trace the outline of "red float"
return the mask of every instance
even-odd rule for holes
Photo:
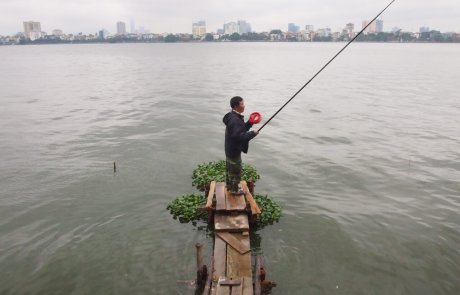
[[[259,112],[254,112],[250,114],[249,118],[249,122],[252,124],[256,124],[260,122],[262,118],[262,117]]]

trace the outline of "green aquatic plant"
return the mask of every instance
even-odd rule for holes
[[[273,199],[273,198],[267,195],[254,195],[254,198],[262,212],[261,213],[258,219],[258,226],[261,227],[278,222],[281,216],[282,210],[280,206]]]
[[[208,163],[200,164],[197,167],[192,173],[192,185],[197,187],[197,189],[201,191],[205,191],[206,186],[208,186],[211,181],[225,182],[226,168],[226,163],[224,159],[219,161],[209,162]],[[248,183],[251,182],[255,183],[260,177],[255,168],[248,164],[243,163],[242,170],[242,180],[246,180]]]
[[[198,220],[207,221],[209,216],[207,210],[202,210],[207,200],[205,196],[198,194],[181,195],[176,198],[167,205],[167,209],[172,214],[174,219],[178,219],[182,223],[186,223],[191,222],[195,224]],[[226,164],[223,160],[201,164],[192,172],[192,184],[203,192],[212,181],[225,182]],[[281,214],[281,207],[269,195],[254,195],[254,198],[262,212],[258,218],[256,228],[261,228],[265,226],[279,221]],[[260,177],[255,168],[247,164],[243,164],[242,171],[242,179],[246,180],[248,184],[256,182]]]
[[[178,219],[182,223],[194,222],[200,220],[206,221],[208,217],[208,212],[200,209],[204,207],[207,199],[203,196],[197,194],[181,195],[168,204],[166,209],[170,211],[174,219]],[[258,218],[256,227],[261,228],[279,221],[282,211],[281,207],[273,199],[273,198],[267,195],[254,195],[254,198],[262,212]]]
[[[167,208],[173,216],[174,220],[178,218],[181,223],[187,223],[191,221],[201,220],[205,220],[208,216],[208,212],[198,209],[204,206],[206,202],[206,198],[204,196],[196,194],[190,194],[188,195],[183,195],[178,197],[168,204]]]

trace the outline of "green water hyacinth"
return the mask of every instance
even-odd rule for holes
[[[182,195],[176,198],[167,205],[167,209],[172,214],[174,219],[178,219],[182,223],[192,222],[195,226],[197,221],[208,221],[209,215],[208,211],[201,209],[206,205],[207,197],[199,194],[190,194],[188,195]],[[203,192],[212,181],[221,182],[225,182],[226,164],[227,163],[223,160],[200,164],[192,173],[192,185]],[[256,230],[278,221],[281,216],[281,208],[272,198],[267,195],[254,195],[254,198],[262,212],[257,221]],[[260,177],[255,168],[247,164],[243,164],[242,171],[242,178],[248,182],[255,183]]]
[[[226,164],[225,160],[219,160],[221,161],[216,161],[198,165],[198,166],[192,173],[192,185],[197,187],[201,191],[205,191],[206,186],[210,184],[211,181],[221,182],[225,182],[226,168]],[[255,168],[250,165],[243,163],[242,172],[242,180],[255,183],[260,177]]]
[[[174,220],[178,218],[181,223],[187,223],[191,221],[202,220],[206,220],[209,214],[205,211],[199,210],[199,208],[204,206],[206,202],[206,198],[204,196],[196,194],[190,194],[188,195],[183,195],[178,197],[168,204],[167,208],[173,216]]]
[[[272,224],[279,221],[282,211],[281,207],[268,195],[253,195],[254,198],[262,212],[259,217],[258,222],[258,226],[261,227]]]
[[[199,220],[206,221],[208,218],[208,211],[198,209],[205,206],[206,200],[204,196],[196,194],[190,194],[188,195],[183,195],[178,197],[168,204],[167,208],[173,216],[174,219],[178,219],[182,223],[194,222]],[[254,195],[254,198],[262,212],[258,218],[257,228],[261,228],[279,221],[282,212],[281,208],[273,199],[273,198],[267,195]]]

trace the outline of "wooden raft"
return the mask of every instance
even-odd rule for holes
[[[223,182],[211,182],[206,209],[214,211],[214,223],[215,231],[213,257],[211,258],[209,279],[204,289],[203,295],[254,295],[252,272],[248,214],[245,208],[250,207],[252,214],[260,214],[260,210],[249,191],[247,187],[246,182],[242,182],[242,187],[245,192],[245,196],[235,196],[227,192]]]

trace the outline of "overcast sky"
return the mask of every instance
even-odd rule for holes
[[[382,10],[391,0],[231,0],[82,0],[0,0],[0,35],[11,35],[23,30],[23,21],[39,21],[43,31],[50,33],[55,29],[60,29],[67,33],[94,33],[99,30],[106,29],[110,32],[116,32],[116,21],[125,21],[129,32],[131,19],[135,22],[136,27],[142,26],[154,33],[191,33],[191,25],[193,21],[206,20],[207,32],[214,32],[227,22],[241,20],[245,20],[251,24],[253,31],[261,32],[273,29],[287,30],[287,24],[292,22],[303,28],[307,25],[313,25],[315,29],[328,27],[335,31],[341,30],[347,22],[355,23],[355,30],[361,30],[362,20],[370,20]],[[417,32],[422,25],[443,32],[460,32],[460,0],[397,0],[382,16],[384,23],[384,31],[390,31],[395,26],[407,31]]]

